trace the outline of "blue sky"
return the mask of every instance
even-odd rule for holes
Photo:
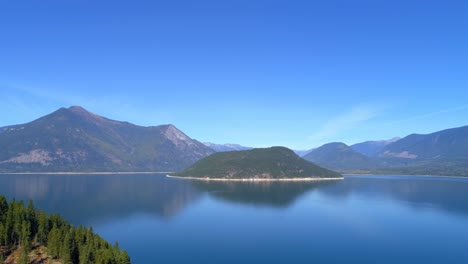
[[[468,125],[468,1],[355,0],[299,1],[285,0],[181,1],[128,1],[44,0],[38,1],[0,0],[0,126],[28,122],[63,106],[80,105],[93,112],[110,118],[147,126],[172,123],[197,140],[221,143],[236,143],[258,147],[282,145],[297,149],[308,149],[332,141],[341,141],[349,144],[372,139],[383,139],[415,133],[428,133],[446,128]]]

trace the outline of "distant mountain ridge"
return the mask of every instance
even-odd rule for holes
[[[468,158],[468,126],[462,126],[464,127],[453,128],[440,131],[424,135],[420,134],[412,134],[383,148],[377,155],[380,157],[394,157],[414,159],[460,158]]]
[[[313,149],[303,150],[293,150],[298,156],[303,157],[315,149],[314,147]]]
[[[353,150],[352,148],[345,144],[340,142],[332,142],[334,143],[329,143],[322,146],[313,150],[309,153],[303,157],[303,158],[326,168],[338,170],[348,170],[352,169],[355,170],[363,168],[368,168],[373,162],[371,158],[364,155]]]
[[[354,150],[358,147],[363,153],[362,147],[367,148],[370,142],[365,142],[349,147],[343,143],[334,143],[326,144],[316,149],[304,157],[306,159],[326,168],[335,170],[345,173],[379,173],[402,174],[437,175],[462,176],[468,176],[468,126],[448,129],[424,135],[420,134],[412,134],[385,145],[377,152],[373,155],[365,155]],[[371,145],[372,151],[367,153],[375,152],[376,147]]]
[[[219,144],[208,142],[203,142],[205,145],[213,149],[214,151],[219,152],[236,151],[249,150],[254,149],[254,147],[250,147],[244,146],[237,144]],[[293,150],[297,155],[302,157],[303,156],[309,153],[312,149],[308,150]]]
[[[217,152],[236,151],[244,150],[248,150],[253,149],[252,147],[248,147],[237,144],[219,144],[208,142],[203,142],[203,144]]]
[[[370,141],[366,141],[361,143],[354,144],[350,146],[353,150],[369,157],[375,156],[378,153],[386,146],[397,141],[401,139],[400,137],[394,137],[394,138],[387,140]]]
[[[69,108],[63,108],[29,123],[1,128],[0,139],[0,172],[75,171],[169,171],[179,170],[188,167],[198,160],[215,152],[198,141],[192,139],[172,125],[166,125],[146,127],[139,126],[126,122],[112,120],[92,113],[79,106],[74,106]]]

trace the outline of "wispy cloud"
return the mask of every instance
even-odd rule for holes
[[[7,87],[28,96],[37,98],[51,102],[61,104],[64,106],[75,104],[79,104],[83,103],[90,102],[89,98],[86,98],[83,96],[78,95],[69,93],[66,89],[53,89],[49,88],[33,87],[16,84],[6,86]]]
[[[344,133],[376,117],[382,112],[383,108],[382,106],[368,105],[357,105],[346,111],[336,116],[332,117],[325,123],[313,134],[309,137],[309,141],[317,146],[326,142],[335,141]]]
[[[437,116],[448,113],[452,113],[457,112],[468,109],[468,105],[461,105],[463,106],[453,107],[431,112],[423,114],[417,115],[403,119],[392,121],[385,124],[387,126],[391,126],[400,124],[414,121],[427,119],[436,117]]]

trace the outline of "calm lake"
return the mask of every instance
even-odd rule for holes
[[[375,263],[468,263],[468,179],[455,178],[396,176],[347,176],[341,181],[319,182],[268,182],[254,183],[232,182],[204,182],[167,178],[163,175],[0,175],[0,193],[11,199],[33,199],[37,207],[51,213],[59,213],[74,224],[92,226],[95,231],[110,242],[119,241],[121,247],[128,251],[134,263]]]

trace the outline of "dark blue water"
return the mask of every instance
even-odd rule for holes
[[[72,223],[93,226],[94,230],[109,241],[119,241],[121,247],[128,251],[134,263],[357,263],[468,263],[468,179],[392,176],[347,176],[343,181],[323,182],[296,182],[246,183],[221,182],[209,183],[167,178],[161,175],[0,175],[0,193],[10,198],[35,200],[35,206],[52,213],[60,213]]]

